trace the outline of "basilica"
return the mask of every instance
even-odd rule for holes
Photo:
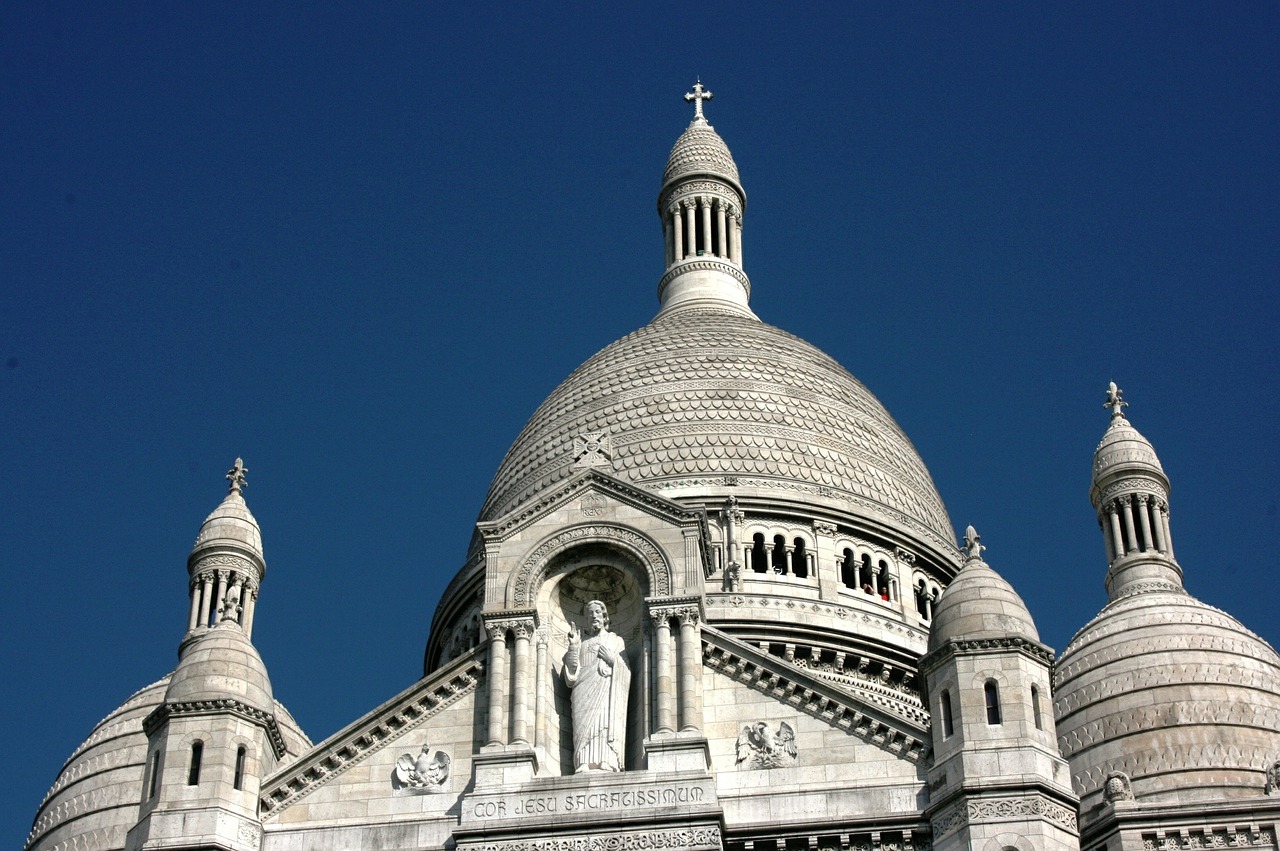
[[[188,561],[189,610],[174,614],[178,667],[113,710],[68,758],[36,812],[26,851],[453,849],[468,851],[664,849],[923,851],[1154,851],[1238,847],[1276,849],[1280,807],[1280,657],[1261,637],[1185,592],[1169,512],[1170,484],[1152,444],[1132,425],[1120,387],[1107,387],[1089,489],[1107,559],[1096,567],[1110,601],[1057,658],[972,526],[959,536],[925,467],[902,428],[856,378],[820,350],[755,316],[744,254],[746,195],[735,159],[704,113],[711,94],[699,82],[687,96],[694,116],[669,153],[657,198],[665,261],[653,321],[587,359],[536,409],[500,464],[472,532],[469,553],[439,601],[426,642],[423,677],[322,742],[312,742],[276,696],[252,635],[265,573],[263,536],[243,496],[247,471],[237,458],[226,495],[201,525]]]

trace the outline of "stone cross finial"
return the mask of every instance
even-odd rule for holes
[[[1130,404],[1123,400],[1121,391],[1113,380],[1109,385],[1106,395],[1106,400],[1103,406],[1111,409],[1113,418],[1123,417],[1122,408]]]
[[[242,459],[237,457],[233,466],[227,473],[225,478],[230,482],[229,492],[240,493],[247,485],[246,475],[248,472],[248,468],[244,467]]]
[[[981,560],[981,552],[987,548],[980,543],[980,536],[975,530],[973,526],[969,525],[966,530],[964,538],[964,549],[966,561],[977,560]]]
[[[693,91],[684,95],[684,99],[688,102],[693,101],[695,108],[694,121],[705,121],[703,110],[703,100],[709,101],[713,96],[712,92],[706,90],[698,79],[693,87]]]

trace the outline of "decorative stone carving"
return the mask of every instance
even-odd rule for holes
[[[981,552],[987,548],[980,543],[980,536],[971,524],[966,529],[963,545],[963,549],[966,560],[981,560]]]
[[[580,505],[581,514],[585,517],[594,518],[603,516],[608,505],[607,499],[602,495],[595,493],[589,493],[583,496]]]
[[[592,468],[612,468],[613,447],[611,438],[607,431],[595,431],[581,434],[574,438],[574,451],[575,459],[573,469]]]
[[[247,485],[247,481],[246,476],[249,471],[248,468],[244,467],[242,459],[237,457],[232,468],[227,473],[225,478],[230,482],[229,492],[233,492],[240,493]]]
[[[1107,803],[1114,803],[1118,801],[1133,801],[1134,797],[1129,776],[1120,770],[1109,773],[1104,785],[1104,798]]]
[[[1123,392],[1113,381],[1109,383],[1105,401],[1102,407],[1111,409],[1113,417],[1123,416],[1122,411],[1123,407],[1128,407],[1129,403],[1123,400]]]
[[[665,558],[651,540],[628,528],[603,524],[570,527],[547,540],[527,556],[513,579],[511,595],[513,603],[518,606],[529,605],[535,596],[550,557],[562,548],[589,541],[608,540],[621,544],[636,554],[644,564],[648,573],[651,591],[657,597],[671,594],[672,581],[670,567]]]
[[[444,791],[450,774],[451,758],[446,752],[437,749],[432,755],[429,744],[424,743],[419,754],[416,758],[410,753],[403,754],[397,759],[391,781],[394,792],[398,795],[418,795],[438,793]]]
[[[1280,759],[1270,765],[1266,770],[1266,783],[1264,789],[1265,795],[1280,795]]]
[[[760,721],[753,724],[744,726],[737,739],[736,748],[736,763],[738,767],[748,769],[770,769],[795,765],[797,757],[797,749],[794,729],[786,722],[780,722],[779,729],[775,734],[768,722]]]
[[[586,604],[587,636],[584,640],[575,624],[571,624],[563,672],[566,684],[571,688],[572,733],[575,772],[598,771],[621,771],[625,752],[626,723],[630,673],[625,656],[625,643],[621,637],[609,631],[609,616],[605,604],[597,599]]]

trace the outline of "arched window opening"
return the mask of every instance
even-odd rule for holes
[[[766,573],[768,569],[768,563],[763,533],[756,533],[753,537],[753,545],[751,551],[751,569],[757,573]]]
[[[793,542],[792,563],[792,572],[795,577],[800,578],[808,578],[807,561],[807,553],[805,547],[805,543],[802,538],[796,537]]]
[[[882,600],[886,601],[890,600],[890,587],[888,569],[888,564],[883,560],[878,561],[878,570],[877,574],[878,582],[877,591]]]
[[[949,691],[945,690],[941,693],[940,704],[940,711],[941,715],[943,738],[948,738],[954,734],[954,723],[952,711],[952,705]]]
[[[192,743],[190,763],[187,781],[187,785],[191,786],[195,786],[199,784],[203,747],[202,741],[197,740]]]
[[[861,558],[861,566],[859,578],[860,589],[865,593],[870,594],[874,594],[873,583],[873,573],[870,554],[863,554]]]
[[[843,550],[843,558],[840,569],[841,581],[846,587],[853,588],[857,588],[857,566],[856,557],[850,549],[847,548]]]
[[[233,788],[240,791],[243,787],[244,772],[246,757],[246,747],[242,745],[237,750],[233,779]]]
[[[988,725],[998,725],[1002,724],[1000,702],[998,691],[998,687],[994,680],[988,680],[984,686],[985,701],[987,721]]]
[[[772,557],[772,564],[773,572],[780,575],[784,575],[788,574],[786,545],[785,538],[781,535],[775,535],[773,540]]]
[[[158,789],[159,769],[160,754],[159,751],[154,751],[151,756],[150,765],[150,775],[148,793],[148,800],[154,800],[157,794]]]
[[[924,579],[919,579],[914,588],[915,604],[919,615],[923,618],[927,619],[927,593]]]
[[[1037,686],[1033,684],[1030,689],[1034,723],[1037,730],[1043,730],[1043,726],[1039,691]]]

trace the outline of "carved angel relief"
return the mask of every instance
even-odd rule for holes
[[[449,755],[443,751],[437,750],[432,755],[429,744],[423,744],[420,754],[416,758],[411,754],[403,754],[397,759],[392,778],[392,787],[396,795],[418,795],[438,793],[444,791],[449,777],[451,762]]]
[[[768,722],[761,721],[743,727],[736,744],[736,763],[738,767],[749,769],[768,769],[795,765],[797,757],[797,749],[794,729],[786,722],[780,722],[779,729],[775,734]]]

